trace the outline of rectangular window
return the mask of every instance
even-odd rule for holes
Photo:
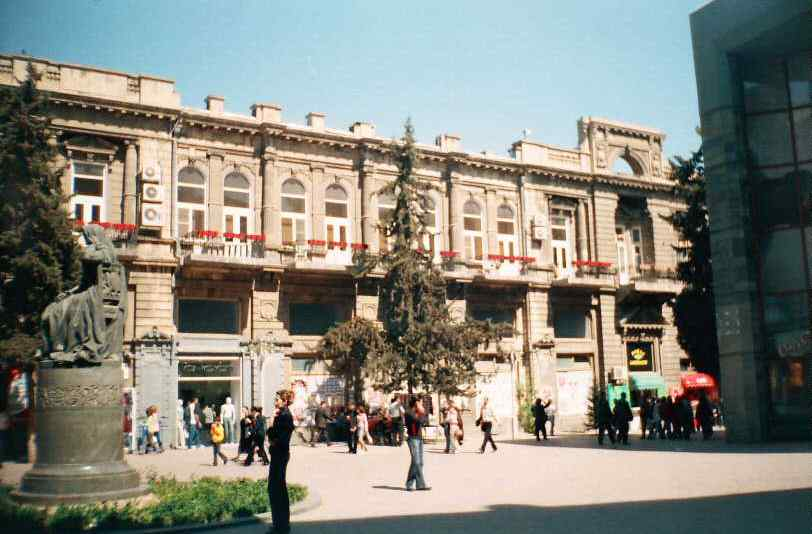
[[[238,302],[230,301],[195,299],[178,299],[178,331],[185,333],[205,333],[238,334]]]
[[[72,162],[72,196],[70,202],[72,207],[70,211],[74,214],[77,220],[88,222],[102,222],[104,215],[104,193],[105,165],[93,163]]]
[[[75,177],[74,180],[74,193],[78,195],[92,196],[103,197],[103,181],[99,179],[91,179]]]
[[[311,358],[292,358],[291,361],[292,371],[297,372],[301,372],[308,373],[313,371],[316,364],[316,360]]]
[[[582,309],[555,308],[553,311],[554,327],[554,334],[556,338],[591,338],[591,333],[590,325],[591,321],[588,312]]]
[[[291,335],[324,335],[331,327],[340,322],[338,314],[338,305],[334,304],[291,303],[289,307],[289,330]]]
[[[293,226],[293,220],[289,218],[282,218],[282,237],[283,243],[288,243],[294,241]]]
[[[203,188],[199,187],[192,187],[178,186],[178,202],[197,204],[203,204],[205,200],[205,192]]]
[[[232,215],[226,215],[225,218],[225,232],[228,233],[233,233],[234,231],[234,220]]]
[[[481,231],[481,221],[479,218],[465,217],[464,220],[464,229],[468,231]]]
[[[508,324],[512,327],[514,324],[515,314],[515,310],[511,309],[484,307],[475,306],[470,308],[469,314],[472,319],[480,321],[484,321],[489,320],[494,323],[504,323]]]
[[[513,235],[514,231],[512,222],[497,222],[497,232],[500,234]]]
[[[228,207],[249,208],[249,194],[246,192],[244,192],[225,190],[224,193],[224,205]]]
[[[286,196],[282,196],[282,212],[301,213],[305,213],[305,199]]]
[[[325,202],[325,214],[327,217],[342,218],[347,218],[347,203],[339,203]]]

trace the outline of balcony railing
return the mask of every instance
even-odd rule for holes
[[[630,275],[630,279],[634,280],[647,281],[670,280],[678,280],[676,269],[670,269],[658,268],[653,265],[648,265],[644,264],[634,273]]]
[[[181,255],[201,255],[213,258],[222,258],[227,261],[232,260],[261,259],[265,257],[265,251],[264,236],[253,234],[234,234],[228,233],[220,235],[217,231],[198,231],[181,238],[179,242]]]
[[[116,248],[119,249],[136,248],[137,244],[137,228],[134,224],[102,222],[95,221],[89,223],[79,220],[74,220],[74,229],[77,234],[81,232],[82,228],[85,224],[95,224],[103,228],[106,236],[110,238]]]

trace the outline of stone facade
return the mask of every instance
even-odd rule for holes
[[[339,401],[341,384],[324,373],[314,348],[327,325],[357,315],[377,320],[377,272],[359,281],[350,275],[355,255],[380,253],[387,246],[377,227],[388,202],[376,192],[396,175],[391,141],[377,136],[373,124],[359,122],[342,131],[328,127],[324,113],[308,113],[305,126],[285,122],[279,105],[256,103],[248,116],[225,112],[223,97],[209,96],[204,110],[182,107],[173,81],[34,59],[53,104],[54,142],[60,144],[65,191],[75,193],[70,208],[76,218],[94,218],[120,225],[122,257],[128,268],[131,314],[124,341],[136,360],[153,359],[179,384],[177,393],[217,400],[227,392],[245,404],[266,404],[268,383],[289,384]],[[578,121],[578,148],[565,149],[525,139],[515,142],[506,157],[465,152],[459,135],[442,134],[433,145],[418,145],[420,178],[433,185],[434,235],[426,244],[448,279],[451,314],[512,322],[517,335],[504,343],[510,358],[497,363],[492,352],[482,352],[480,394],[462,402],[475,411],[484,392],[493,397],[497,415],[512,422],[517,411],[516,392],[521,389],[556,399],[561,429],[582,430],[588,392],[593,383],[634,390],[636,371],[628,372],[627,338],[651,344],[643,373],[660,381],[662,389],[678,386],[680,366],[686,364],[665,304],[681,288],[673,278],[675,233],[659,217],[677,208],[662,151],[663,133],[654,129],[586,116]],[[0,55],[0,84],[19,85],[29,58]],[[172,348],[146,351],[141,339],[155,329],[169,337]],[[138,362],[133,376],[137,388],[148,375]],[[616,160],[624,160],[632,172],[623,175],[612,170]],[[640,309],[649,310],[647,323],[634,323]],[[104,182],[100,189],[86,188],[93,178]]]

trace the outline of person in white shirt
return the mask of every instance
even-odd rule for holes
[[[446,441],[445,454],[452,454],[456,453],[456,440],[460,431],[459,421],[460,421],[459,413],[453,401],[449,399],[443,423],[446,431]]]
[[[232,443],[236,440],[235,433],[235,407],[232,403],[231,397],[226,397],[225,402],[221,407],[220,414],[225,436],[225,443]]]
[[[175,448],[186,448],[186,431],[184,423],[184,414],[183,399],[177,399],[176,418],[176,429],[173,444]]]
[[[489,399],[486,397],[483,402],[478,423],[481,427],[484,437],[483,442],[480,448],[480,453],[484,454],[487,443],[490,442],[493,451],[496,452],[497,448],[491,434],[494,422],[495,422],[495,416],[493,411],[489,404]]]
[[[404,423],[403,416],[406,414],[398,396],[394,396],[390,405],[389,404],[388,412],[391,422],[392,428],[390,436],[390,442],[394,445],[401,446],[403,442],[403,433]]]

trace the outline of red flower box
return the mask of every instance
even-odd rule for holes
[[[582,260],[577,260],[572,262],[573,265],[577,267],[582,267],[603,268],[607,268],[612,266],[612,262],[602,262]]]
[[[342,250],[346,249],[348,243],[344,242],[328,241],[327,244],[328,248],[338,248]]]
[[[307,244],[313,246],[323,246],[327,245],[325,240],[320,240],[312,239],[307,241]]]
[[[218,231],[210,230],[200,230],[196,232],[197,237],[202,238],[214,238],[218,237],[219,233]]]
[[[352,243],[350,247],[354,250],[366,250],[368,249],[368,245],[363,243]]]
[[[455,251],[441,251],[440,254],[441,257],[449,259],[453,259],[454,257],[458,256],[459,253]]]
[[[283,246],[294,246],[297,244],[296,241],[283,241]]]
[[[265,240],[265,236],[261,234],[247,234],[247,238],[248,240],[257,241],[263,241]]]
[[[523,256],[519,258],[519,261],[523,263],[533,263],[537,260],[533,257],[527,256]]]

